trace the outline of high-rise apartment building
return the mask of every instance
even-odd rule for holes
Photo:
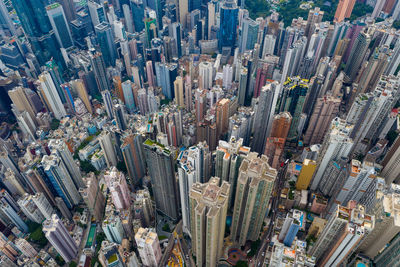
[[[116,167],[112,167],[110,170],[106,171],[105,175],[104,173],[104,178],[108,187],[110,190],[113,203],[117,209],[121,210],[126,209],[130,206],[130,193],[124,174],[116,169]]]
[[[57,193],[63,200],[68,208],[71,208],[75,205],[79,204],[81,198],[78,191],[68,170],[66,166],[59,156],[53,154],[49,156],[43,156],[42,161],[43,168],[53,187]]]
[[[51,139],[48,144],[48,146],[51,150],[51,152],[55,154],[59,157],[66,167],[68,171],[68,172],[72,179],[76,188],[78,189],[84,185],[82,178],[81,172],[78,165],[76,163],[69,149],[64,141],[60,139]]]
[[[223,253],[223,242],[225,230],[227,209],[228,209],[228,202],[230,186],[228,182],[223,181],[220,187],[220,178],[213,177],[206,183],[195,183],[190,190],[190,211],[192,220],[190,222],[191,226],[192,246],[192,251],[196,258],[196,265],[199,266],[215,267]]]
[[[365,192],[366,192],[370,185],[374,183],[374,179],[376,179],[379,166],[373,162],[366,160],[362,163],[360,161],[353,159],[349,164],[347,171],[348,171],[345,175],[342,180],[337,181],[335,185],[335,190],[336,194],[331,197],[327,210],[328,215],[336,209],[336,205],[346,206],[349,201],[355,201],[359,202]]]
[[[155,267],[159,266],[160,261],[162,256],[161,250],[158,237],[154,230],[149,229],[145,228],[139,228],[139,229],[135,236],[135,240],[138,247],[139,255],[141,259],[144,266]]]
[[[301,228],[304,228],[304,220],[305,222],[304,214],[302,211],[294,209],[289,212],[286,217],[281,229],[279,236],[279,240],[282,240],[285,245],[289,247],[291,247],[294,240],[298,232]]]
[[[32,198],[32,195],[26,194],[24,196],[20,198],[17,202],[20,207],[22,212],[32,221],[38,223],[42,223],[45,219],[45,218],[38,208],[34,202]]]
[[[30,258],[34,257],[38,255],[38,253],[27,240],[22,238],[18,238],[15,242],[16,247],[21,251],[23,255]]]
[[[258,239],[269,203],[275,181],[277,175],[277,171],[269,166],[267,157],[264,155],[258,156],[256,152],[251,152],[241,163],[239,170],[233,214],[232,223],[231,236],[232,240],[236,241],[243,246],[248,239],[254,241]]]
[[[82,197],[90,212],[94,217],[95,220],[98,221],[102,220],[105,204],[105,199],[103,193],[100,188],[99,182],[94,173],[90,173],[86,178],[83,178],[84,183],[86,184],[85,187],[79,189],[80,194],[81,192]]]
[[[143,143],[144,147],[144,152],[147,165],[150,166],[148,170],[151,180],[153,192],[155,199],[156,209],[174,220],[178,219],[179,215],[178,185],[176,180],[173,154],[171,150],[167,147],[149,139],[148,139]]]
[[[54,213],[54,209],[53,207],[42,192],[39,192],[34,195],[33,195],[32,199],[35,204],[40,211],[46,219],[50,219],[53,213]]]
[[[381,174],[385,179],[387,184],[391,184],[393,182],[398,182],[400,178],[400,137],[397,137],[395,141],[386,154],[382,163],[383,167]]]
[[[109,168],[117,165],[117,158],[115,148],[112,139],[111,131],[105,130],[99,135],[98,139],[101,147],[104,153],[106,159],[107,165]]]
[[[204,61],[199,64],[199,78],[200,88],[205,89],[211,89],[213,84],[213,66],[211,62]]]
[[[0,205],[0,209],[8,218],[20,231],[27,233],[28,231],[28,227],[17,212],[17,210],[15,209],[9,204],[2,201],[2,202]]]
[[[399,195],[400,185],[392,184],[386,187],[377,189],[371,197],[375,203],[368,212],[375,216],[375,226],[371,233],[366,236],[360,245],[357,250],[363,254],[373,259],[377,256],[386,245],[390,243],[393,238],[400,233],[400,204],[400,193]],[[380,254],[377,258],[381,258]]]
[[[209,148],[206,142],[202,141],[204,142],[200,142],[195,146],[190,147],[180,153],[177,160],[178,162],[178,168],[179,184],[181,204],[183,226],[183,230],[189,234],[190,234],[190,212],[189,195],[190,189],[194,183],[198,182],[200,183],[204,183],[208,181],[210,176],[211,168],[211,153],[209,152]]]
[[[250,152],[250,148],[243,145],[243,139],[236,140],[236,137],[231,137],[229,143],[220,139],[218,145],[216,149],[215,166],[214,168],[215,172],[215,176],[220,178],[221,180],[230,182],[231,187],[229,199],[229,206],[232,206],[234,202],[234,198],[236,190],[236,186],[239,173],[239,168],[243,160]]]
[[[258,129],[254,133],[253,141],[251,145],[252,151],[260,153],[264,153],[265,143],[270,133],[272,127],[274,112],[276,106],[277,100],[277,96],[279,92],[279,84],[275,83],[269,83],[263,87],[258,98],[257,110],[255,114],[254,123],[254,129]]]
[[[43,224],[43,231],[46,237],[52,245],[54,247],[64,260],[65,262],[69,262],[77,257],[78,253],[78,247],[61,220],[57,216],[56,214],[53,214],[52,218],[47,220]]]
[[[90,59],[92,70],[93,70],[98,89],[102,92],[107,91],[111,88],[109,80],[107,76],[104,57],[103,57],[102,53],[98,52],[96,52],[90,54]]]
[[[271,130],[270,134],[266,141],[264,153],[268,158],[269,163],[273,168],[277,168],[281,161],[283,155],[285,142],[288,135],[292,119],[292,117],[289,112],[282,112],[282,113],[275,115],[273,119]]]
[[[289,141],[296,141],[301,134],[298,129],[300,123],[304,105],[306,98],[309,86],[308,80],[302,79],[299,77],[294,77],[292,78],[288,78],[284,85],[280,102],[279,107],[279,111],[286,111],[290,113],[292,117],[292,121],[290,127],[287,139]]]
[[[338,98],[330,96],[326,96],[317,99],[310,117],[309,120],[307,129],[304,135],[304,139],[303,140],[305,144],[309,145],[322,143],[323,140],[328,130],[332,120],[338,115],[341,100]]]
[[[349,18],[351,14],[354,7],[356,1],[354,0],[340,0],[335,13],[334,20],[336,22],[342,22],[345,18]]]
[[[142,135],[137,133],[127,132],[121,139],[122,143],[120,147],[122,154],[128,173],[131,182],[131,186],[136,185],[134,184],[139,184],[141,180],[144,176],[146,171],[146,167],[144,157],[143,144],[143,140]]]
[[[49,72],[46,71],[39,75],[39,80],[41,84],[41,89],[45,97],[46,103],[50,110],[53,114],[55,118],[60,120],[62,118],[67,115],[66,111],[60,97],[59,92],[57,89],[55,84]]]
[[[102,226],[103,231],[108,241],[113,242],[120,244],[121,244],[123,239],[126,238],[126,234],[124,230],[123,224],[121,218],[118,213],[115,213],[111,212],[110,214],[106,214],[103,221]]]
[[[337,208],[328,221],[324,229],[314,245],[308,251],[309,254],[316,258],[316,262],[321,266],[336,266],[342,263],[349,255],[360,243],[366,234],[373,229],[374,222],[374,218],[366,213],[363,206],[352,203],[349,207],[337,206]]]
[[[347,76],[346,79],[353,82],[359,70],[362,63],[362,61],[367,50],[370,42],[371,40],[371,36],[367,29],[365,29],[359,33],[357,37],[352,46],[350,54],[345,68],[344,71]],[[354,0],[343,0],[339,2],[346,2],[350,1],[355,2]]]
[[[339,159],[348,157],[353,145],[353,141],[350,137],[351,129],[352,131],[353,126],[348,124],[343,120],[339,118],[335,118],[331,123],[331,126],[325,138],[323,143],[318,157],[317,162],[318,169],[314,175],[313,180],[311,186],[311,190],[316,190],[330,162]]]

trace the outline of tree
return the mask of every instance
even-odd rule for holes
[[[40,247],[41,248],[45,247],[47,245],[48,241],[44,234],[42,230],[42,225],[39,224],[31,221],[27,221],[29,222],[27,223],[30,234],[28,240],[33,243],[34,243]]]
[[[171,232],[171,231],[170,227],[168,223],[165,223],[162,228],[163,231],[167,232]]]
[[[398,132],[394,130],[390,130],[387,134],[386,138],[388,141],[388,146],[391,146],[393,144],[399,133]]]
[[[238,267],[248,267],[248,266],[247,262],[243,261],[238,261],[235,266]]]
[[[125,174],[127,173],[127,169],[126,165],[124,161],[119,161],[116,166],[117,169]]]
[[[355,20],[360,17],[364,16],[367,14],[372,13],[373,9],[372,7],[368,5],[363,3],[358,2],[356,3],[355,4],[351,14],[350,19],[351,21]]]
[[[398,30],[399,28],[400,30],[400,20],[397,20],[393,22],[392,27]]]
[[[71,261],[69,265],[69,267],[75,267],[79,265],[75,262],[73,261]]]
[[[84,171],[87,175],[87,173],[94,172],[96,174],[100,173],[96,170],[96,169],[91,163],[91,162],[87,160],[81,161],[80,159],[80,166],[83,172]]]
[[[51,122],[50,125],[51,130],[55,130],[58,129],[59,125],[60,125],[60,121],[54,118]]]
[[[58,254],[55,258],[55,260],[59,266],[63,266],[65,263],[64,259],[59,255]]]

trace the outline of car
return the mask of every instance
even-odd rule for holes
[[[261,256],[264,257],[265,256],[265,252],[263,252]]]

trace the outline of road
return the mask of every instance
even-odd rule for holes
[[[274,192],[277,194],[273,196],[271,202],[271,207],[272,213],[270,223],[267,232],[264,233],[261,238],[262,242],[254,264],[256,265],[253,265],[257,267],[259,266],[263,266],[264,258],[265,258],[266,250],[270,241],[272,237],[274,225],[278,208],[278,203],[279,205],[281,192],[285,182],[285,177],[287,169],[288,163],[281,167],[280,168],[278,172],[277,179],[277,180],[275,184]]]

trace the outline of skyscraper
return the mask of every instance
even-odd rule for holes
[[[45,172],[58,195],[62,198],[68,208],[72,208],[75,205],[79,204],[81,198],[67,169],[67,168],[61,159],[57,155],[53,154],[49,156],[45,155],[42,159],[42,164]]]
[[[107,90],[111,89],[110,85],[109,80],[107,76],[105,64],[104,59],[102,53],[98,52],[94,52],[96,53],[91,53],[90,56],[91,66],[94,73],[95,78],[98,88],[101,92]]]
[[[82,197],[90,212],[94,217],[95,220],[99,222],[103,218],[103,214],[105,206],[105,199],[103,193],[100,188],[99,182],[94,173],[90,173],[86,178],[83,178],[85,185],[85,187],[78,189]]]
[[[347,76],[346,79],[353,82],[359,70],[362,63],[362,61],[367,50],[370,42],[371,40],[371,36],[367,29],[365,29],[359,33],[353,45],[348,59],[344,71]],[[355,0],[350,0],[351,1],[355,2],[353,1]],[[348,0],[344,0],[342,1],[346,1]]]
[[[53,207],[42,192],[37,192],[32,198],[33,201],[43,215],[46,219],[50,219],[54,211]]]
[[[345,206],[351,201],[359,202],[371,184],[374,184],[374,181],[377,177],[377,170],[379,170],[379,165],[369,161],[367,159],[362,163],[356,159],[352,159],[347,169],[348,171],[342,180],[337,181],[336,188],[336,194],[332,196],[329,203],[326,211],[328,216],[336,209],[336,205],[340,205]]]
[[[239,49],[240,53],[242,53],[246,51],[254,49],[254,45],[256,44],[258,35],[259,27],[259,23],[255,21],[250,18],[243,18],[242,21],[241,29],[239,39]]]
[[[93,27],[94,27],[103,22],[107,21],[106,14],[105,10],[103,5],[94,0],[89,0],[87,3],[88,9],[92,23]]]
[[[191,221],[192,251],[196,258],[196,266],[206,266],[215,267],[220,258],[223,253],[222,249],[225,230],[227,209],[228,209],[228,202],[230,186],[228,182],[223,181],[220,187],[220,178],[213,177],[206,183],[195,183],[190,190],[189,196],[190,200],[190,214]]]
[[[250,148],[243,145],[243,139],[236,140],[235,137],[231,137],[230,141],[228,142],[219,139],[218,147],[216,148],[215,167],[215,176],[220,178],[223,181],[227,181],[230,183],[231,187],[229,198],[229,207],[233,205],[234,201],[234,197],[236,192],[236,186],[239,173],[239,168],[242,162],[247,156],[250,152]]]
[[[385,179],[387,184],[390,184],[394,182],[398,182],[400,178],[400,163],[399,165],[400,159],[400,136],[398,137],[397,137],[395,141],[385,156],[383,162],[382,161],[383,168],[381,174]]]
[[[183,80],[181,76],[178,76],[174,82],[174,86],[175,98],[176,103],[179,107],[183,107],[185,106],[184,99]]]
[[[2,201],[2,202],[0,205],[0,209],[9,219],[20,231],[27,233],[28,231],[28,227],[26,224],[18,214],[16,210],[9,204]]]
[[[242,162],[239,169],[239,174],[237,184],[232,224],[231,235],[232,240],[237,241],[240,245],[244,245],[247,240],[255,241],[258,239],[266,212],[268,208],[270,198],[277,174],[277,171],[269,166],[267,157],[263,154],[259,158],[256,152],[252,152]]]
[[[47,14],[50,21],[50,23],[55,33],[58,42],[60,46],[61,47],[65,48],[69,48],[73,46],[72,36],[70,30],[63,8],[59,3],[55,3],[46,7]]]
[[[208,146],[206,142],[199,142],[198,145],[190,147],[186,150],[182,151],[179,155],[177,160],[178,164],[179,186],[182,211],[183,230],[190,235],[190,214],[189,193],[190,189],[195,182],[203,183],[207,182],[210,176],[211,158],[211,154]]]
[[[211,89],[213,84],[212,85],[213,79],[213,67],[211,63],[211,62],[204,61],[199,64],[199,77],[200,87],[203,89]]]
[[[60,47],[58,43],[54,32],[52,32],[52,28],[48,17],[47,16],[45,6],[43,0],[12,0],[13,6],[19,18],[25,34],[32,45],[32,49],[41,66],[43,65],[53,57],[61,66],[64,66],[64,61],[59,50]]]
[[[26,194],[24,196],[20,198],[17,202],[20,207],[22,212],[32,221],[38,223],[42,223],[45,219],[45,218],[38,208],[34,202],[32,198],[32,195]]]
[[[219,42],[219,47],[220,51],[223,47],[227,47],[231,48],[235,46],[236,42],[237,31],[238,23],[238,8],[235,1],[231,0],[225,0],[222,4],[220,11],[220,19]]]
[[[128,132],[124,135],[122,139],[122,143],[120,147],[122,154],[128,173],[129,177],[131,181],[131,186],[141,183],[141,179],[144,177],[146,170],[143,147],[143,139],[141,135],[137,133]]]
[[[282,113],[275,115],[273,119],[271,130],[269,136],[266,141],[264,153],[268,158],[269,163],[273,168],[277,168],[280,164],[283,153],[284,147],[289,131],[292,119],[292,117],[289,112],[282,112]]]
[[[84,186],[84,184],[82,180],[82,176],[80,170],[73,157],[69,149],[64,141],[59,139],[51,139],[48,144],[48,146],[51,150],[52,153],[57,154],[67,168],[68,172],[72,179],[74,183],[76,188],[78,189],[83,186]]]
[[[114,38],[111,27],[107,22],[103,22],[95,26],[95,30],[97,38],[98,43],[100,47],[106,66],[115,66],[115,61],[117,57],[117,53],[116,48],[114,41]]]
[[[36,114],[40,111],[36,110],[36,109],[32,102],[30,101],[26,92],[27,89],[26,89],[22,87],[14,87],[13,89],[8,91],[8,94],[16,108],[19,112],[26,110],[29,114],[32,119],[32,120],[36,121]]]
[[[172,151],[168,148],[154,141],[148,139],[143,143],[144,147],[144,152],[147,165],[151,166],[148,170],[151,180],[156,205],[156,209],[174,220],[178,220],[179,214],[178,185],[175,177],[174,160]]]
[[[150,229],[144,228],[139,228],[135,236],[135,240],[138,248],[139,254],[143,264],[146,266],[158,266],[160,262],[162,255],[158,237],[156,233]]]
[[[289,141],[296,141],[301,134],[298,130],[304,105],[308,90],[309,85],[308,80],[300,79],[300,77],[294,77],[292,78],[288,78],[284,85],[284,86],[280,103],[280,111],[287,111],[292,115],[292,120],[289,131],[287,139]]]
[[[56,216],[58,215],[54,214],[50,220],[46,220],[43,224],[43,231],[46,237],[52,245],[63,258],[65,262],[69,262],[77,257],[78,251],[78,247],[61,220]]]
[[[141,32],[144,28],[145,27],[144,22],[145,14],[144,5],[142,0],[130,0],[130,5],[132,13],[135,31],[137,32]]]
[[[316,258],[316,261],[319,266],[337,266],[344,262],[344,261],[354,248],[358,246],[366,234],[374,228],[374,218],[366,213],[363,206],[354,204],[348,207],[338,206],[334,214],[330,218],[323,231],[312,248],[309,249],[308,253]]]
[[[303,139],[304,143],[310,145],[314,144],[318,144],[322,142],[324,137],[328,130],[331,122],[338,114],[341,101],[340,99],[335,97],[329,96],[325,96],[322,98],[318,98],[314,106],[314,108],[308,123],[308,126]]]
[[[136,108],[135,105],[134,97],[132,87],[133,85],[131,81],[129,79],[121,84],[124,98],[125,105],[129,112],[129,113],[133,113]]]
[[[317,161],[318,169],[313,178],[311,186],[311,190],[316,190],[321,180],[323,175],[327,168],[330,161],[348,157],[351,151],[353,145],[353,141],[350,137],[350,133],[353,127],[340,118],[335,118],[331,123],[331,127],[325,138],[320,151]]]
[[[363,198],[362,202],[366,201],[373,203],[368,211],[371,215],[375,216],[375,227],[362,242],[358,248],[357,251],[362,253],[372,259],[376,258],[377,255],[400,233],[400,224],[398,217],[400,214],[400,209],[397,204],[400,200],[399,185],[395,184],[390,184],[386,187],[385,183],[383,187],[379,187],[373,192],[371,196]],[[377,258],[381,258],[380,254]]]
[[[75,4],[73,0],[61,0],[60,2],[62,6],[66,16],[68,22],[69,20],[70,22],[76,19],[76,15]]]
[[[108,130],[104,130],[99,136],[98,140],[103,151],[106,159],[107,165],[109,167],[116,166],[117,164],[117,158],[114,144],[113,143],[111,134]]]
[[[283,241],[283,242],[286,246],[291,247],[294,240],[300,228],[303,228],[305,219],[304,217],[304,213],[301,211],[295,209],[288,213],[287,213],[286,217],[279,235],[279,239]]]
[[[120,210],[127,209],[130,205],[130,195],[128,186],[126,180],[125,175],[121,172],[116,169],[116,167],[112,167],[110,170],[106,171],[105,175],[104,173],[104,178],[108,187],[110,188],[111,195],[113,202],[113,203],[118,210]]]
[[[62,118],[67,115],[59,94],[59,93],[49,73],[49,72],[46,71],[39,75],[39,79],[41,84],[41,89],[45,96],[47,101],[47,104],[51,111],[55,117],[56,118],[60,120]]]
[[[276,83],[269,83],[263,87],[260,94],[258,98],[257,110],[255,114],[254,125],[254,129],[258,129],[254,133],[254,137],[251,146],[253,151],[260,153],[264,153],[265,143],[271,129],[273,121],[273,116],[275,109],[277,99],[277,95],[279,91],[279,85]]]
[[[93,109],[91,104],[89,95],[87,89],[87,88],[84,83],[83,80],[79,79],[77,79],[73,81],[72,84],[74,88],[78,93],[79,98],[81,99],[89,113],[93,114]]]
[[[339,0],[339,4],[338,5],[335,13],[334,20],[336,22],[342,22],[345,18],[349,18],[351,14],[356,1],[354,0]]]

